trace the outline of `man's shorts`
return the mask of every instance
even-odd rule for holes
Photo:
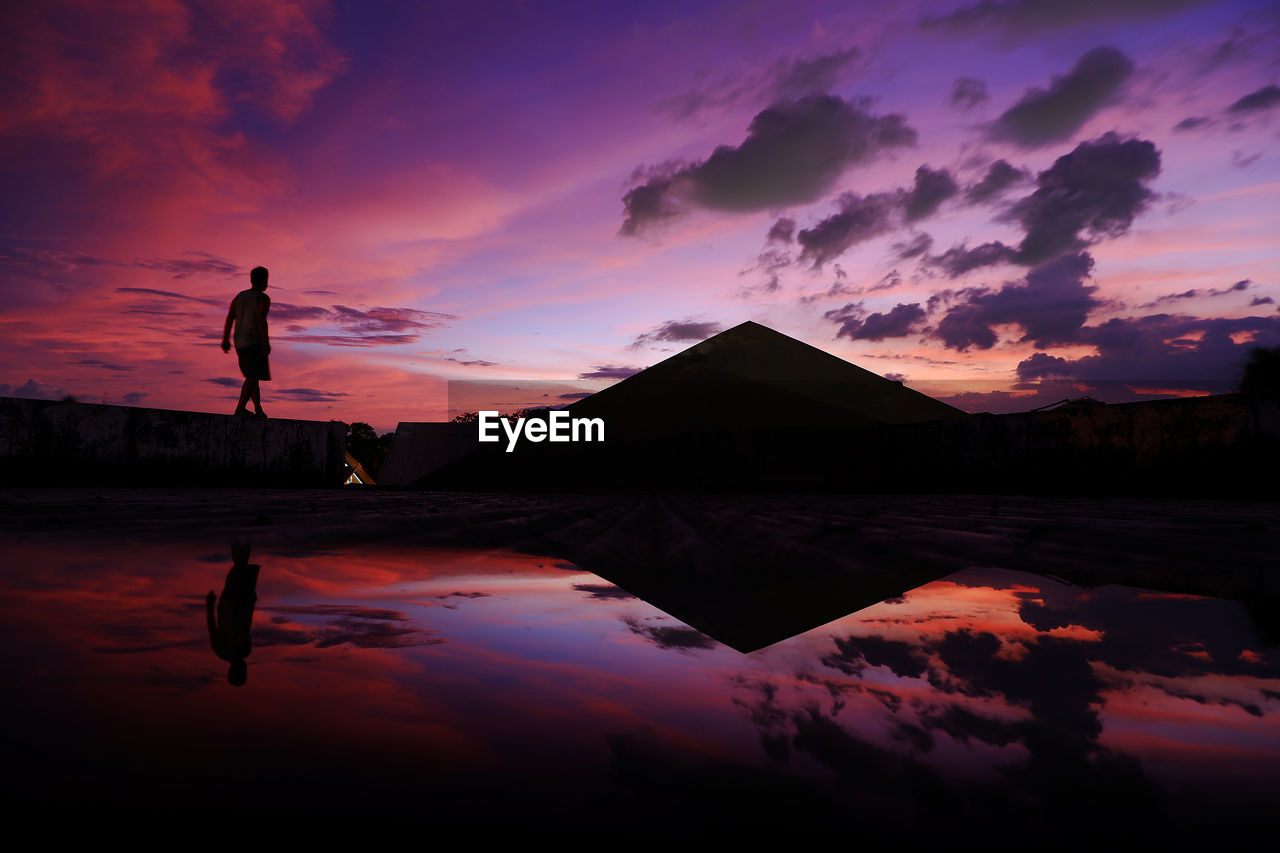
[[[243,375],[246,379],[257,379],[262,381],[271,379],[267,354],[264,347],[260,343],[236,349],[240,368]]]

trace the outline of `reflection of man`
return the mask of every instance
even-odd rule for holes
[[[227,575],[221,599],[211,590],[206,597],[206,615],[211,644],[216,655],[230,664],[227,677],[230,683],[237,686],[245,685],[247,678],[247,657],[251,651],[250,631],[256,600],[256,584],[260,566],[249,564],[250,546],[232,544],[233,566]]]
[[[268,284],[268,269],[260,266],[250,272],[251,288],[240,292],[232,301],[226,318],[221,346],[224,352],[230,352],[232,329],[234,323],[234,340],[241,371],[245,377],[235,415],[247,415],[246,404],[252,398],[257,417],[266,417],[261,407],[259,382],[271,380],[268,358],[271,349],[268,336],[267,317],[271,299],[265,294]]]

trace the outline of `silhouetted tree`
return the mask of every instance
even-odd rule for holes
[[[1280,346],[1269,348],[1255,347],[1251,352],[1240,383],[1239,391],[1260,398],[1273,398],[1280,397]]]
[[[521,418],[538,417],[542,413],[549,411],[548,407],[533,407],[510,412],[500,413],[499,417],[510,420],[515,420]],[[460,414],[453,418],[451,422],[458,423],[473,423],[478,421],[479,417],[479,413],[474,411]]]
[[[347,451],[361,463],[370,476],[377,480],[393,439],[395,432],[389,432],[379,436],[368,423],[356,422],[349,425],[347,436]]]

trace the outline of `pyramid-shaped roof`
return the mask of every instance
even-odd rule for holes
[[[760,324],[746,322],[718,334],[569,407],[576,417],[604,417],[613,435],[657,435],[677,432],[753,428],[896,424],[921,422],[964,416],[964,412]]]

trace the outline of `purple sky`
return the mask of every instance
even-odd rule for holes
[[[15,8],[3,33],[0,126],[3,189],[0,393],[219,411],[233,407],[239,371],[217,346],[227,303],[259,263],[271,268],[273,375],[263,401],[274,416],[368,421],[381,429],[445,414],[445,380],[567,380],[648,366],[720,329],[752,319],[975,411],[1026,407],[1080,393],[1125,400],[1142,391],[1190,392],[1230,388],[1251,346],[1280,344],[1280,12],[1274,3],[1134,0],[953,3],[348,3],[148,2],[123,13],[96,3],[54,1]]]

